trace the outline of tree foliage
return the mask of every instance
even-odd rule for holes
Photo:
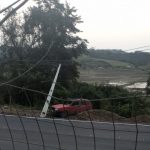
[[[75,81],[78,77],[79,73],[77,68],[78,64],[75,60],[77,57],[86,51],[86,45],[87,41],[76,35],[81,31],[76,27],[77,24],[82,22],[80,17],[76,14],[76,10],[74,7],[70,7],[67,3],[62,5],[58,0],[49,0],[45,1],[41,0],[37,0],[35,6],[29,8],[22,15],[16,14],[8,19],[6,23],[1,27],[2,37],[3,37],[1,46],[0,51],[1,62],[0,69],[1,69],[0,76],[0,82],[7,81],[21,74],[30,67],[36,62],[44,55],[49,52],[46,58],[33,70],[13,83],[21,86],[25,86],[29,88],[33,88],[39,90],[45,91],[47,92],[52,82],[45,82],[53,79],[57,67],[60,62],[62,65],[61,72],[59,78],[61,82],[63,79],[62,86],[68,86],[68,82]],[[14,93],[14,89],[9,89],[13,92],[10,93]],[[50,52],[48,50],[51,44]]]
[[[150,76],[147,81],[146,92],[147,96],[148,95],[150,94]]]
[[[148,99],[141,96],[143,94],[139,92],[132,92],[122,87],[117,86],[105,85],[97,85],[85,83],[79,83],[77,82],[72,85],[71,84],[69,89],[61,89],[61,92],[56,90],[55,93],[56,96],[64,99],[71,98],[85,98],[91,100],[94,109],[100,109],[109,111],[113,112],[112,111],[122,116],[127,117],[133,117],[137,115],[139,115],[150,114],[150,110],[149,109],[150,103]],[[60,103],[64,102],[62,101],[64,100],[60,100]],[[52,99],[55,100],[57,99]]]

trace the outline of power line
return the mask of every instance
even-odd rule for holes
[[[0,9],[0,13],[2,13],[8,9],[16,4],[20,1],[22,0],[18,0],[16,1],[5,8],[1,10]]]
[[[53,59],[51,60],[46,60],[42,62],[44,63],[48,63],[46,64],[52,63],[56,63],[57,64],[62,63],[66,63],[67,64],[73,62],[71,63],[75,63],[75,62],[78,63],[79,63],[79,62],[75,60],[74,62],[71,58],[69,61],[69,59],[67,60],[63,59],[59,59],[57,60]],[[0,63],[4,63],[13,62],[20,62],[31,63],[35,63],[37,60],[32,59],[32,60],[23,59],[25,60],[21,59],[23,60],[19,59],[21,60],[17,59],[19,60],[15,59],[6,59],[1,61],[0,62]]]
[[[124,50],[122,50],[126,52],[127,51],[131,51],[138,50],[144,48],[148,48],[146,47],[150,48],[150,45],[147,45],[143,46],[130,49]],[[143,50],[139,50],[142,51],[143,51]],[[148,50],[150,50],[149,48]],[[144,50],[144,51],[145,51],[146,50]]]
[[[26,4],[29,0],[25,0],[15,8],[4,17],[0,22],[0,26],[11,16],[19,9]]]
[[[113,100],[120,99],[124,100],[125,99],[130,99],[130,97],[132,101],[132,98],[140,98],[144,97],[142,98],[146,97],[150,97],[150,95],[137,95],[135,96],[120,97],[108,98],[91,99],[87,99],[92,102],[99,101]],[[17,89],[24,90],[31,92],[38,93],[36,94],[41,94],[47,96],[48,96],[48,94],[44,92],[32,89],[27,88],[14,85],[6,83],[6,84],[3,85],[8,86],[9,86]],[[52,96],[54,99],[62,101],[71,101],[69,99],[57,98],[59,97]]]
[[[2,86],[8,83],[9,83],[13,82],[17,80],[32,70],[36,67],[46,58],[50,51],[53,45],[53,41],[49,46],[47,51],[46,52],[41,58],[39,61],[38,61],[28,69],[21,74],[16,77],[11,79],[8,81],[1,83],[0,82],[0,86]]]

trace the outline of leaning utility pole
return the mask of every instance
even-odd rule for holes
[[[60,72],[61,64],[59,64],[55,77],[52,84],[51,88],[47,97],[47,99],[44,106],[40,116],[41,117],[43,118],[46,117],[48,110],[51,100],[55,86],[55,84],[56,84],[59,73]]]

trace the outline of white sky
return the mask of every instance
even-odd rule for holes
[[[78,28],[84,32],[79,35],[83,38],[86,38],[89,42],[89,47],[93,47],[103,49],[101,48],[107,49],[105,48],[116,49],[128,49],[141,46],[150,45],[150,0],[67,0],[71,6],[75,6],[78,10],[77,14],[81,16],[84,23],[78,26]],[[16,0],[0,0],[0,8],[15,1]],[[61,0],[59,1],[61,2],[65,2],[66,0]]]

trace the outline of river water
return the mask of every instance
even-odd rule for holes
[[[120,81],[121,82],[109,82],[110,85],[116,85],[121,86],[125,85],[126,88],[133,89],[142,89],[146,88],[147,84],[146,82],[138,82],[130,85],[127,83]],[[126,85],[127,84],[127,87]]]
[[[138,82],[131,85],[125,87],[129,88],[140,89],[142,89],[146,88],[147,84],[146,82]]]

